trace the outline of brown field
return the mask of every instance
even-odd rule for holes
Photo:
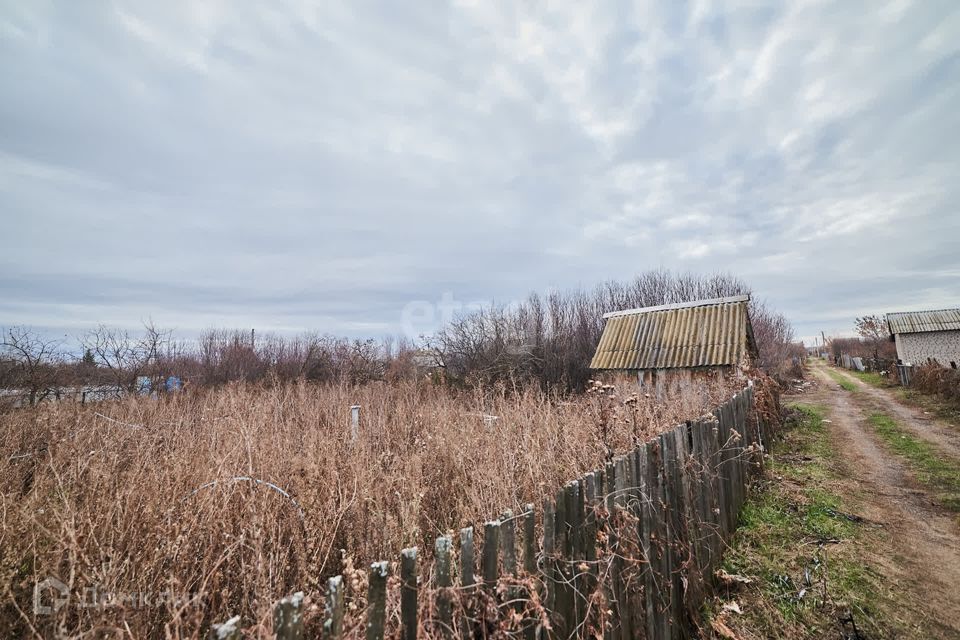
[[[744,382],[712,380],[678,385],[665,394],[667,403],[636,393],[629,383],[563,399],[532,389],[459,392],[421,382],[356,386],[296,384],[269,386],[236,385],[157,400],[141,398],[84,406],[64,401],[0,415],[1,478],[0,569],[5,590],[0,630],[5,637],[60,634],[74,636],[97,628],[110,637],[202,637],[211,623],[239,614],[252,632],[269,630],[271,606],[281,597],[299,590],[319,597],[327,576],[380,559],[395,560],[401,547],[417,545],[427,561],[435,536],[495,517],[507,508],[517,510],[605,461],[611,451],[621,451],[728,399]],[[65,582],[73,595],[96,592],[109,606],[85,607],[73,602],[51,615],[34,615],[33,586],[50,575]],[[364,407],[358,440],[350,438],[349,405]],[[323,615],[316,596],[307,614],[308,627],[315,629]],[[268,486],[238,476],[273,483],[290,494],[288,498]],[[165,592],[183,599],[157,604],[157,595]],[[150,603],[129,599],[145,593]]]

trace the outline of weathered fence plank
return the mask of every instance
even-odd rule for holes
[[[403,640],[416,640],[418,633],[418,585],[417,562],[417,547],[401,550],[401,614],[402,636]]]
[[[681,551],[684,542],[681,527],[680,515],[682,508],[677,479],[678,475],[678,465],[675,441],[672,432],[665,432],[660,439],[662,450],[666,524],[668,532],[666,539],[666,552],[667,562],[665,578],[669,595],[669,638],[678,638],[680,612],[682,608],[682,578],[680,572],[680,566],[682,562]]]
[[[274,635],[277,640],[301,640],[303,636],[303,621],[302,608],[304,596],[303,592],[298,592],[293,595],[281,599],[274,607],[273,618]]]
[[[496,589],[496,584],[499,578],[499,551],[500,533],[501,525],[499,521],[490,521],[484,524],[484,534],[482,559],[484,587],[492,593]]]
[[[452,599],[450,591],[452,584],[451,568],[452,564],[451,552],[452,548],[452,539],[448,534],[437,538],[435,542],[434,552],[435,558],[435,579],[438,590],[436,599],[437,619],[444,637],[448,639],[454,637],[454,630],[452,616]]]
[[[210,640],[241,640],[242,636],[241,620],[241,616],[234,616],[227,620],[226,622],[212,625],[210,636]]]
[[[475,584],[475,575],[474,570],[475,566],[474,553],[474,532],[473,527],[464,527],[460,532],[461,587],[469,587]]]
[[[325,609],[324,636],[329,640],[340,640],[343,635],[344,603],[344,588],[342,576],[338,575],[328,579]]]
[[[596,508],[598,504],[597,475],[594,471],[584,476],[583,494],[584,500],[584,557],[591,565],[596,562],[597,522]],[[596,574],[595,569],[591,571]]]
[[[389,574],[389,564],[384,561],[372,563],[369,572],[367,620],[366,625],[366,640],[383,640],[385,628],[386,599],[387,581]]]
[[[524,570],[528,575],[532,575],[536,572],[537,568],[536,541],[535,536],[535,518],[534,505],[531,503],[527,503],[523,515],[523,562]]]
[[[679,489],[683,503],[682,521],[685,533],[685,552],[682,557],[683,574],[682,607],[684,623],[688,620],[695,620],[704,595],[702,573],[699,568],[701,563],[699,556],[702,549],[702,536],[700,528],[699,505],[697,491],[700,487],[693,459],[692,431],[689,425],[684,425],[675,431],[680,484]]]
[[[574,507],[571,503],[568,485],[558,490],[556,502],[557,554],[557,571],[556,598],[554,602],[557,632],[562,637],[568,637],[573,630],[574,610],[575,606],[574,601],[572,554],[572,535],[571,526],[572,512]]]
[[[503,570],[505,575],[515,576],[517,572],[516,537],[516,526],[514,516],[512,510],[505,510],[500,517],[500,544],[502,551]]]
[[[543,567],[544,589],[543,600],[545,608],[550,612],[555,611],[557,578],[556,571],[556,545],[555,502],[549,498],[545,498],[543,504]]]
[[[617,535],[617,553],[613,560],[615,568],[614,572],[618,575],[615,593],[620,640],[631,640],[632,632],[630,621],[631,617],[631,611],[627,580],[625,574],[625,549],[628,541],[622,536],[628,532],[625,527]],[[614,467],[616,476],[614,485],[616,493],[615,509],[619,511],[619,520],[624,520],[627,510],[628,498],[628,488],[631,482],[627,457],[623,456],[615,460]]]

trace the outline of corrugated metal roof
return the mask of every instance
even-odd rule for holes
[[[594,369],[657,369],[726,366],[739,364],[747,353],[756,353],[747,308],[748,296],[733,297],[632,310],[607,314],[607,322],[590,367]]]
[[[886,317],[891,334],[898,334],[940,331],[960,330],[960,308],[939,310],[908,312],[888,313]]]

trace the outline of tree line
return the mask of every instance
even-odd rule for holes
[[[489,382],[506,379],[535,380],[546,386],[570,390],[584,389],[592,374],[589,365],[604,328],[604,314],[613,311],[749,294],[753,291],[743,280],[729,274],[702,275],[689,273],[678,274],[662,269],[642,273],[627,281],[607,281],[588,289],[582,288],[542,295],[533,293],[522,303],[506,307],[490,307],[461,316],[424,341],[431,351],[441,355],[448,372],[456,378]],[[784,316],[751,297],[749,313],[759,352],[758,366],[781,380],[789,371],[793,355],[804,352],[794,341],[793,329]]]
[[[658,270],[642,273],[627,281],[607,281],[589,289],[579,288],[544,295],[533,293],[516,305],[488,307],[461,314],[432,335],[415,338],[352,339],[309,332],[290,337],[245,330],[209,329],[194,340],[184,340],[148,321],[139,332],[101,326],[78,337],[82,356],[68,354],[62,340],[50,339],[27,327],[6,328],[0,348],[0,388],[23,390],[31,405],[69,386],[105,385],[121,393],[135,391],[145,378],[152,381],[152,388],[162,388],[163,379],[172,374],[194,386],[215,386],[234,381],[287,381],[301,379],[320,382],[342,381],[354,384],[429,375],[437,381],[460,385],[503,383],[534,384],[561,391],[583,390],[592,375],[588,367],[603,330],[604,312],[752,293],[745,281],[728,274],[701,275]],[[761,302],[751,299],[749,310],[759,354],[758,365],[775,377],[784,378],[797,351],[791,326],[784,317]]]

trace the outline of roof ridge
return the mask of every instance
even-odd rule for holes
[[[912,311],[888,312],[885,314],[886,316],[895,315],[913,314],[924,313],[934,313],[946,311],[953,311],[960,312],[960,307],[945,307],[947,308],[918,310]]]
[[[635,315],[652,312],[706,306],[747,302],[752,298],[749,294],[708,299],[679,303],[675,303],[638,308],[609,312],[604,314],[603,318],[607,319],[613,317],[628,315]]]

